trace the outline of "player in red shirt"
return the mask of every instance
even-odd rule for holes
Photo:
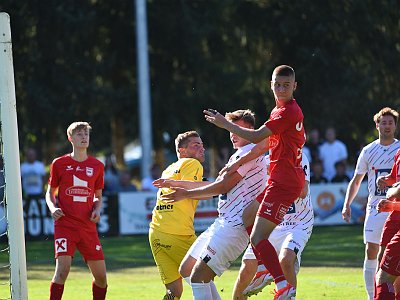
[[[400,299],[399,281],[395,279],[400,276],[400,213],[399,209],[400,191],[400,149],[396,154],[394,160],[394,164],[392,168],[391,173],[385,176],[381,176],[377,178],[377,184],[380,190],[392,185],[394,186],[388,189],[386,196],[388,200],[381,200],[379,203],[377,208],[379,212],[386,211],[391,211],[385,223],[381,237],[379,258],[384,250],[383,255],[380,261],[379,268],[375,277],[375,288],[374,299]]]
[[[75,248],[79,250],[88,266],[94,278],[92,284],[93,300],[105,299],[107,288],[106,269],[103,251],[97,232],[96,224],[100,219],[102,200],[102,190],[104,186],[104,165],[97,159],[87,154],[91,126],[86,122],[74,122],[67,128],[67,136],[73,147],[72,153],[56,158],[51,164],[49,184],[46,196],[46,202],[54,220],[55,228],[54,232],[56,269],[50,287],[50,300],[58,300],[62,298],[65,282],[69,273]]]
[[[287,282],[280,265],[276,251],[268,239],[272,231],[282,220],[288,209],[299,196],[303,188],[305,180],[301,164],[302,158],[302,148],[305,142],[305,133],[303,125],[303,112],[293,97],[293,93],[297,86],[295,79],[295,73],[292,67],[285,65],[280,65],[274,69],[272,74],[271,87],[275,98],[276,106],[272,111],[268,120],[259,128],[254,130],[240,127],[227,120],[219,113],[213,110],[204,110],[206,120],[241,137],[254,143],[258,143],[268,138],[268,146],[270,150],[270,176],[263,200],[259,208],[253,228],[250,235],[250,239],[258,259],[262,261],[273,277],[277,286],[274,299],[288,299],[296,294],[295,288]]]

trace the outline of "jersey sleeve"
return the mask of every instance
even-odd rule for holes
[[[103,189],[104,187],[104,166],[100,161],[99,166],[99,174],[95,182],[95,190]]]
[[[180,169],[180,179],[183,180],[191,181],[195,181],[197,182],[202,181],[203,177],[203,168],[200,162],[196,159],[187,159],[182,165]]]
[[[368,164],[365,155],[365,148],[363,148],[357,160],[355,171],[356,174],[366,174],[368,171]]]
[[[280,109],[275,113],[273,117],[271,116],[269,120],[268,120],[263,124],[271,130],[273,134],[280,134],[285,131],[296,123],[296,119],[291,110],[285,107]]]

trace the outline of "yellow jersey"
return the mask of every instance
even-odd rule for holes
[[[173,203],[167,203],[160,200],[160,196],[171,192],[171,189],[167,188],[162,188],[158,190],[157,197],[157,202],[152,213],[152,220],[149,227],[165,233],[180,235],[192,235],[195,233],[193,224],[195,211],[198,204],[198,200],[186,199]],[[181,158],[176,162],[167,167],[162,174],[162,178],[167,179],[195,181],[197,182],[202,181],[203,173],[203,168],[201,164],[197,159],[189,158]]]

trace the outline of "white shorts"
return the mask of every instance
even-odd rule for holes
[[[223,272],[229,268],[231,264],[241,255],[246,248],[249,242],[249,236],[243,227],[237,228],[233,228],[228,225],[224,224],[221,220],[217,219],[211,226],[198,237],[188,251],[189,255],[196,259],[201,259],[213,270],[216,275],[221,276]]]
[[[378,213],[377,210],[369,205],[367,205],[365,218],[364,225],[363,236],[365,245],[367,242],[372,243],[379,244],[381,239],[382,230],[385,222],[389,214],[388,212]]]
[[[295,270],[296,274],[299,272],[301,259],[301,255],[309,239],[310,235],[306,234],[302,231],[297,230],[287,231],[274,230],[270,235],[269,240],[274,247],[279,257],[280,252],[284,249],[289,249],[295,252],[297,257],[295,265]],[[242,261],[246,259],[256,259],[251,245],[249,245],[242,257]]]

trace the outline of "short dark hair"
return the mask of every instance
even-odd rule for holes
[[[254,128],[255,124],[255,115],[251,110],[247,109],[245,110],[237,110],[233,112],[229,112],[225,114],[226,119],[227,119],[232,122],[236,122],[240,120],[242,120],[253,128]]]
[[[274,70],[272,74],[272,76],[290,76],[294,78],[295,78],[295,72],[293,68],[287,65],[278,65]]]

